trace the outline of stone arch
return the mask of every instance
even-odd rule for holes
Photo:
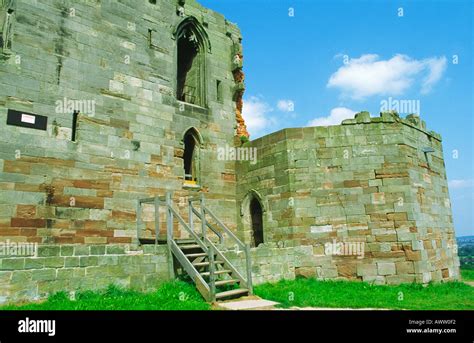
[[[184,19],[180,22],[174,32],[173,36],[176,41],[176,63],[177,67],[176,74],[176,96],[177,100],[203,107],[207,104],[206,98],[207,94],[206,81],[207,77],[206,73],[206,53],[211,52],[211,46],[208,35],[202,26],[196,18],[191,16]]]
[[[184,137],[189,133],[193,133],[195,136],[201,148],[204,146],[204,139],[201,133],[197,128],[193,126],[189,126],[184,130],[183,139],[181,140],[181,144],[184,144]]]
[[[182,20],[176,27],[173,33],[173,37],[176,41],[183,35],[186,29],[190,29],[191,31],[195,33],[198,38],[198,42],[201,47],[206,51],[210,53],[212,51],[211,47],[211,43],[208,34],[204,28],[197,19],[193,16],[189,16]]]
[[[251,189],[245,196],[242,201],[240,208],[240,214],[242,218],[242,222],[245,236],[248,237],[252,247],[256,247],[260,244],[265,242],[265,228],[267,207],[264,199],[258,191]]]

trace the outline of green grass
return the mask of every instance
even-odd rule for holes
[[[461,272],[462,280],[465,281],[474,281],[474,269],[468,268],[461,268]]]
[[[359,308],[377,308],[423,310],[445,310],[474,309],[474,288],[461,282],[454,282],[438,284],[431,284],[425,287],[419,284],[406,284],[394,286],[376,285],[360,282],[336,281],[320,281],[313,279],[298,279],[291,281],[285,280],[272,284],[267,283],[255,287],[255,294],[263,298],[279,302],[281,306],[287,308],[292,306],[303,307]]]
[[[179,281],[162,284],[156,292],[144,293],[128,290],[120,289],[112,285],[106,290],[100,292],[86,291],[77,293],[74,301],[70,300],[67,294],[63,292],[57,293],[51,296],[45,301],[41,303],[34,303],[16,306],[14,305],[9,305],[1,307],[2,310],[206,310],[210,309],[210,305],[205,302],[194,287],[195,286]]]
[[[418,284],[408,284],[393,286],[379,286],[361,282],[337,281],[320,281],[313,279],[299,278],[293,281],[285,280],[275,283],[267,283],[255,287],[255,294],[263,298],[276,301],[286,308],[294,306],[301,307],[365,308],[409,309],[414,310],[437,310],[474,309],[474,287],[458,282],[432,284],[425,286]],[[180,281],[175,281],[162,284],[157,291],[146,293],[122,289],[112,286],[103,291],[85,291],[76,293],[76,300],[70,300],[65,292],[56,293],[43,302],[18,305],[5,305],[0,310],[210,310],[210,305],[204,301],[193,285]],[[474,270],[463,270],[463,279],[467,276],[472,278]]]

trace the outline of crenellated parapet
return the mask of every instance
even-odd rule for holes
[[[341,125],[348,125],[378,123],[400,123],[416,129],[423,132],[429,136],[439,141],[442,141],[441,135],[433,131],[427,130],[425,121],[421,119],[419,115],[415,114],[410,114],[403,118],[395,111],[381,112],[379,117],[372,117],[368,111],[362,111],[357,113],[353,119],[346,119],[342,121]]]

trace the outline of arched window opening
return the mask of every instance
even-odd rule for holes
[[[252,246],[257,247],[259,244],[264,243],[263,228],[263,220],[262,213],[263,213],[261,205],[257,198],[253,198],[250,203],[251,224],[252,226]]]
[[[191,128],[185,135],[183,140],[184,144],[184,152],[183,156],[184,162],[185,184],[192,185],[198,185],[199,165],[199,141],[196,134]]]
[[[186,32],[178,41],[178,71],[177,82],[178,95],[177,93],[178,100],[197,105],[201,105],[201,99],[200,95],[201,91],[201,69],[202,57],[200,53],[196,36],[191,32]]]
[[[206,105],[206,94],[205,90],[206,80],[205,66],[206,52],[210,50],[210,43],[206,32],[197,20],[193,17],[188,17],[181,22],[175,33],[177,44],[177,75],[176,92],[177,100],[203,107]]]

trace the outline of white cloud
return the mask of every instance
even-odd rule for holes
[[[328,116],[316,118],[310,121],[307,126],[321,126],[340,125],[343,120],[353,118],[356,112],[348,108],[344,107],[336,107],[338,108],[333,108]]]
[[[293,112],[294,110],[294,102],[291,100],[279,100],[277,103],[277,107],[280,111],[287,112]]]
[[[349,63],[342,66],[334,73],[333,73],[328,81],[327,86],[340,89],[344,95],[356,99],[361,99],[369,96],[378,95],[400,95],[413,85],[414,81],[419,77],[425,74],[424,78],[421,82],[421,93],[428,93],[432,88],[441,78],[446,68],[446,59],[444,56],[439,58],[436,57],[420,60],[413,59],[405,55],[398,54],[388,60],[380,60],[378,55],[374,54],[366,54],[358,58],[350,59]]]
[[[423,94],[429,93],[434,85],[440,80],[447,66],[447,60],[444,56],[440,58],[433,58],[427,59],[425,63],[426,63],[430,71],[423,81],[421,92]]]
[[[273,111],[272,107],[262,99],[259,97],[252,96],[247,99],[244,99],[242,114],[244,118],[248,130],[253,139],[254,137],[259,135],[266,129],[273,125],[275,123],[275,119],[268,115]]]
[[[460,189],[469,188],[474,186],[474,183],[472,179],[452,179],[454,180],[450,180],[448,183],[449,188],[454,189]]]

